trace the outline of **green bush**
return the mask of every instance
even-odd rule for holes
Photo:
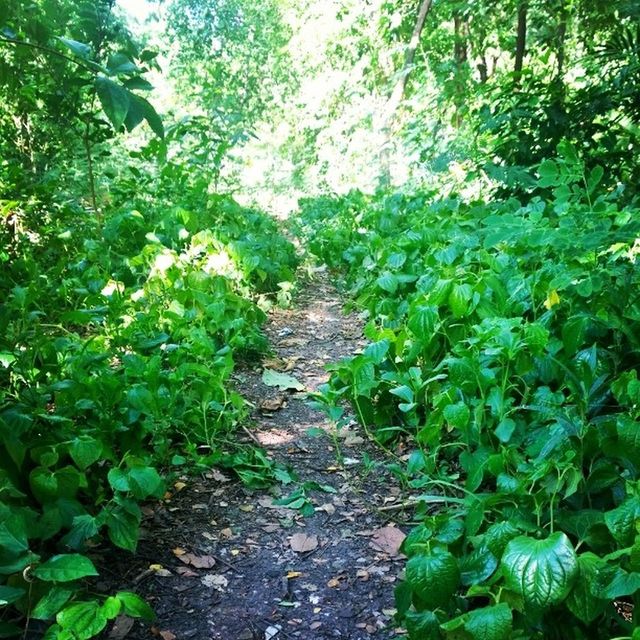
[[[572,149],[564,145],[561,157],[540,164],[536,195],[527,202],[439,200],[432,195],[365,197],[359,194],[303,204],[299,227],[317,256],[340,270],[351,297],[370,317],[365,331],[370,343],[362,353],[331,366],[332,375],[320,398],[334,418],[341,418],[340,401],[349,399],[358,417],[375,438],[387,445],[402,436],[415,445],[403,475],[418,493],[418,515],[425,519],[406,539],[407,577],[397,591],[399,618],[405,622],[411,638],[603,638],[632,635],[634,624],[617,613],[615,602],[634,602],[634,622],[638,615],[640,527],[639,365],[640,273],[636,265],[639,210],[622,208],[597,186],[604,173],[599,166],[587,174]]]

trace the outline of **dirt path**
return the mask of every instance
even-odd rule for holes
[[[262,383],[262,366],[286,369],[311,391],[327,379],[322,365],[348,355],[361,348],[361,323],[356,316],[343,316],[338,297],[323,274],[302,291],[293,310],[275,310],[266,329],[277,356],[238,373],[238,388],[255,406],[253,435],[273,459],[290,468],[297,481],[281,488],[282,496],[307,488],[297,503],[312,514],[305,517],[299,510],[273,506],[274,490],[252,491],[216,472],[208,473],[202,481],[189,483],[161,509],[149,513],[147,539],[141,543],[136,562],[128,569],[128,580],[119,586],[137,589],[154,607],[159,615],[153,631],[162,639],[232,640],[343,639],[392,638],[393,587],[403,563],[395,551],[402,535],[391,518],[376,508],[396,499],[401,494],[393,479],[367,460],[377,455],[353,425],[339,439],[344,465],[338,463],[330,426],[323,414],[309,407],[305,393],[283,393]],[[149,630],[136,626],[121,638],[149,638]],[[160,571],[147,570],[150,564],[163,565]]]

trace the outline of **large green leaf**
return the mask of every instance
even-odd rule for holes
[[[578,557],[579,572],[579,578],[567,598],[566,603],[568,609],[579,619],[586,624],[590,624],[594,620],[604,611],[608,603],[606,599],[594,595],[593,588],[596,583],[599,572],[604,564],[602,560],[593,553],[588,552],[583,554]]]
[[[507,545],[502,558],[501,564],[508,588],[522,596],[526,605],[535,609],[543,609],[559,603],[567,597],[579,573],[577,557],[571,542],[564,533],[557,532],[542,540],[521,536],[513,539]]]
[[[438,619],[432,611],[425,611],[423,612],[409,612],[405,618],[405,623],[410,640],[438,640],[441,638],[440,625]]]
[[[460,575],[458,565],[454,556],[447,551],[437,548],[430,553],[416,555],[409,559],[406,566],[406,579],[410,584],[415,597],[416,604],[421,609],[435,609],[445,605],[454,594],[460,583]]]
[[[467,617],[464,627],[474,640],[509,640],[512,636],[512,613],[510,607],[504,602],[494,606],[481,608],[470,612]]]
[[[121,602],[125,614],[130,616],[144,619],[150,621],[155,618],[155,614],[153,610],[141,597],[134,593],[130,592],[119,592],[115,595]]]
[[[103,630],[107,623],[107,618],[104,614],[98,601],[91,601],[89,602],[81,602],[73,604],[65,608],[56,616],[56,620],[62,629],[66,630],[72,633],[75,640],[88,640],[99,634]]]
[[[22,598],[27,592],[22,588],[12,587],[4,585],[0,585],[0,607],[16,602]]]
[[[427,340],[432,337],[436,329],[439,318],[437,307],[421,305],[411,310],[407,325],[415,336],[423,340]]]
[[[116,546],[131,551],[135,550],[138,542],[140,518],[138,514],[133,512],[133,510],[122,505],[117,505],[109,512],[106,523],[109,537]]]
[[[71,589],[57,586],[52,586],[49,590],[37,603],[32,612],[32,618],[39,620],[51,620],[69,600],[75,592]]]
[[[135,466],[128,471],[129,483],[134,497],[139,500],[143,500],[151,496],[161,497],[163,490],[163,482],[156,469],[151,467]]]
[[[98,572],[90,559],[79,554],[60,554],[52,557],[44,563],[38,566],[33,572],[34,576],[42,580],[50,582],[67,582],[90,576],[97,576]]]
[[[72,458],[78,467],[84,470],[98,460],[102,454],[102,443],[98,440],[89,436],[79,436],[72,441],[69,448],[69,452]]]
[[[96,91],[101,104],[104,111],[116,130],[119,130],[125,121],[130,104],[130,92],[122,86],[107,77],[99,75],[95,80]]]
[[[636,496],[631,496],[616,508],[605,513],[604,517],[607,527],[615,539],[621,546],[626,547],[631,546],[635,539],[637,523],[640,521],[640,499]]]

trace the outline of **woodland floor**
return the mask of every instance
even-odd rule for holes
[[[393,590],[403,563],[397,550],[403,536],[401,516],[392,507],[400,498],[399,483],[380,466],[365,463],[380,457],[355,424],[338,432],[342,462],[337,459],[332,426],[321,412],[310,407],[306,393],[283,393],[262,383],[262,366],[286,369],[311,391],[328,378],[323,367],[362,348],[362,323],[357,316],[343,314],[340,300],[327,275],[321,273],[303,288],[291,309],[272,312],[266,330],[276,356],[237,372],[237,388],[255,405],[250,432],[272,458],[295,471],[297,482],[267,490],[251,490],[215,470],[196,480],[184,478],[184,487],[163,503],[145,509],[144,536],[134,558],[121,556],[110,564],[106,588],[134,589],[154,607],[159,617],[151,629],[124,617],[110,632],[109,638],[138,640],[144,638],[214,640],[360,639],[393,637]],[[273,500],[292,492],[306,481],[334,487],[335,492],[308,491],[316,512],[305,518],[296,510],[273,506]]]

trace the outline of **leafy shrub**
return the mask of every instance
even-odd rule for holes
[[[23,232],[12,238],[1,285],[0,321],[0,606],[10,608],[0,627],[2,638],[17,634],[21,617],[54,622],[46,638],[93,638],[120,612],[149,618],[153,612],[134,594],[120,593],[99,601],[78,599],[86,579],[97,574],[86,547],[104,538],[128,552],[136,549],[141,514],[138,502],[163,496],[164,484],[158,468],[190,458],[197,462],[235,465],[241,478],[249,483],[262,483],[269,463],[259,452],[234,454],[225,443],[230,432],[247,415],[245,401],[230,383],[235,361],[267,348],[260,327],[266,316],[256,303],[258,292],[271,292],[277,283],[292,279],[296,261],[293,246],[278,234],[274,223],[262,213],[244,210],[229,198],[210,197],[202,218],[173,205],[160,218],[121,208],[108,213],[104,222],[78,222],[77,210],[61,207],[58,216],[46,218],[36,232]]]
[[[425,520],[403,543],[408,558],[405,582],[397,589],[398,608],[412,638],[606,638],[632,635],[633,622],[620,616],[615,605],[623,601],[635,603],[634,620],[638,617],[640,521],[638,422],[638,284],[638,210],[618,208],[613,197],[597,190],[604,171],[598,166],[587,173],[573,150],[564,144],[559,158],[545,161],[538,168],[537,194],[524,204],[516,200],[464,202],[458,199],[439,200],[432,195],[363,197],[359,194],[303,204],[300,227],[316,255],[342,271],[348,292],[370,318],[365,331],[370,343],[362,353],[331,366],[332,376],[321,397],[331,415],[340,420],[342,399],[349,399],[364,426],[383,444],[405,436],[417,447],[407,462],[409,485],[420,492],[417,511]],[[433,504],[445,505],[433,515]]]

